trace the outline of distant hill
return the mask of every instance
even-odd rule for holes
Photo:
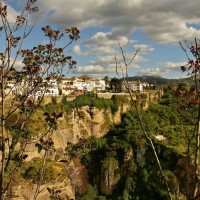
[[[193,82],[191,78],[175,79],[167,79],[160,76],[132,76],[134,77],[129,77],[128,80],[131,81],[137,81],[139,80],[141,82],[146,82],[152,84],[159,84],[157,85],[163,84],[167,84],[172,85],[177,84],[182,82],[186,82],[191,83]]]

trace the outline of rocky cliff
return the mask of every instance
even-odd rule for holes
[[[117,112],[113,113],[109,110],[100,110],[94,107],[85,106],[78,109],[74,109],[71,113],[64,113],[62,118],[59,119],[58,124],[58,129],[52,133],[52,138],[54,143],[54,147],[56,151],[54,155],[55,156],[56,152],[59,156],[63,155],[68,143],[76,143],[78,140],[78,138],[87,138],[91,136],[100,137],[104,136],[108,131],[110,125],[115,124],[119,124],[121,121],[121,114],[125,112],[129,109],[129,105],[122,105]],[[37,149],[34,142],[27,145],[25,153],[28,155],[26,161],[29,161],[35,157],[41,157],[42,153],[38,153]],[[37,138],[36,139],[37,142]]]
[[[117,112],[113,113],[109,110],[100,110],[94,107],[85,106],[74,110],[68,113],[63,113],[63,117],[58,119],[58,130],[54,131],[51,137],[54,143],[55,151],[51,153],[50,157],[57,162],[61,160],[69,143],[74,143],[78,142],[78,138],[87,138],[91,136],[100,137],[104,136],[108,131],[110,125],[115,124],[119,124],[121,121],[121,114],[129,110],[129,105],[122,105]],[[44,185],[40,188],[44,188],[40,193],[37,199],[41,200],[44,199],[49,199],[51,195],[56,195],[58,199],[74,199],[74,190],[73,183],[75,176],[70,177],[70,173],[76,174],[76,177],[80,177],[77,174],[83,175],[85,171],[81,168],[83,168],[80,163],[78,164],[73,159],[70,163],[66,163],[66,165],[64,173],[66,174],[66,178],[60,182],[52,183],[48,185]],[[33,195],[36,187],[36,185],[30,182],[27,182],[23,180],[19,181],[23,184],[14,184],[10,192],[11,200],[16,200],[33,199]],[[25,152],[28,156],[25,161],[30,161],[36,157],[42,157],[45,152],[41,151],[40,154],[35,146],[38,138],[34,138],[32,143],[28,144],[26,148]],[[20,149],[20,144],[16,144],[17,149]]]

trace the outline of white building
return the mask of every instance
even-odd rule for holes
[[[129,81],[129,84],[130,88],[133,92],[136,91],[142,92],[143,90],[143,85],[144,84],[140,83],[140,81]]]
[[[45,96],[58,96],[59,94],[59,88],[58,87],[57,80],[49,80],[48,82],[47,80],[47,85],[48,83],[46,91],[44,95]]]
[[[94,80],[90,78],[84,79],[83,79],[76,77],[72,77],[71,79],[67,78],[63,78],[60,83],[59,86],[62,91],[62,94],[69,94],[75,90],[83,91],[87,91],[90,92],[95,90],[98,91],[104,91],[105,89],[105,80]]]
[[[7,84],[7,92],[11,95],[25,95],[29,94],[29,96],[36,97],[36,98],[42,96],[57,96],[60,94],[64,95],[68,95],[72,93],[74,91],[84,91],[89,92],[94,91],[98,92],[99,91],[104,91],[106,86],[105,84],[105,80],[94,80],[90,78],[84,79],[82,79],[77,77],[74,77],[70,78],[64,78],[58,83],[57,84],[57,80],[48,80],[44,79],[43,81],[44,85],[34,89],[31,93],[32,87],[30,82],[28,86],[28,83],[24,82],[16,83],[13,81]]]

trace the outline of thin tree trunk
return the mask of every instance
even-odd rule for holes
[[[195,156],[195,184],[193,197],[194,197],[198,194],[199,188],[199,168],[198,170],[199,162],[199,154],[200,138],[200,119],[199,121],[200,117],[200,105],[199,108],[198,120],[197,124],[196,137]]]
[[[136,110],[137,115],[139,123],[145,136],[149,142],[154,155],[160,172],[164,182],[167,190],[169,200],[172,200],[172,198],[168,182],[167,181],[161,165],[159,159],[154,145],[152,140],[147,133],[142,122],[142,119],[141,119],[139,111],[135,101],[134,100],[131,92],[129,87],[127,85],[127,88],[129,95],[131,99],[131,101],[134,106]]]
[[[38,182],[36,188],[34,195],[33,200],[36,200],[40,192],[40,189],[44,176],[45,169],[47,156],[48,150],[45,150],[45,152],[42,166],[40,174],[40,177]]]
[[[120,62],[115,55],[116,67],[116,72],[118,75],[119,77],[118,68],[119,66],[120,68],[122,73],[122,77],[125,83],[125,87],[130,97],[131,101],[131,102],[136,110],[137,115],[140,126],[142,130],[142,131],[149,142],[154,155],[160,172],[162,177],[165,184],[168,195],[168,199],[171,200],[172,200],[172,196],[170,190],[169,185],[167,181],[166,177],[164,173],[158,157],[155,147],[152,140],[146,131],[142,121],[138,107],[136,102],[133,98],[132,92],[128,82],[128,68],[131,63],[132,63],[139,51],[140,51],[141,47],[137,48],[137,49],[132,57],[132,58],[127,64],[126,58],[126,54],[120,44],[119,42],[119,48],[120,48],[123,59],[123,63],[125,67],[125,68],[123,71],[123,69]],[[125,73],[124,71],[125,70]]]
[[[193,195],[193,197],[196,197],[198,195],[199,187],[199,168],[198,170],[199,162],[199,155],[200,151],[199,153],[200,141],[200,103],[199,101],[198,108],[198,113],[196,125],[196,131],[195,148],[195,161],[194,159],[195,165],[195,172],[194,170],[195,176],[195,185]],[[199,86],[196,72],[195,75],[195,85],[196,91],[198,95],[198,98],[200,93],[199,89]],[[196,49],[197,47],[197,42],[195,38]]]
[[[188,200],[189,198],[190,193],[189,180],[189,175],[188,171],[189,173],[189,169],[190,155],[189,157],[190,151],[190,145],[191,145],[190,141],[188,141],[187,150],[186,166],[186,173],[187,171],[186,176],[186,195]]]
[[[4,70],[2,66],[1,77],[1,149],[2,153],[1,160],[1,166],[0,183],[0,199],[2,199],[3,194],[4,178],[4,173],[5,157],[5,99],[4,95],[5,96],[4,92],[5,88],[4,81]]]

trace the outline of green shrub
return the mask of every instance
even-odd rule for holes
[[[97,195],[97,189],[91,185],[90,186],[89,184],[87,193],[80,197],[75,198],[78,200],[95,200],[95,199]]]
[[[145,93],[141,94],[140,93],[140,98],[144,99],[145,101],[147,98],[147,94],[143,94]]]
[[[106,200],[106,197],[104,196],[98,196],[94,199],[97,200]]]
[[[24,171],[22,174],[24,179],[28,179],[34,181],[32,182],[36,183],[40,180],[41,172],[42,167],[43,163],[42,159],[38,158],[34,158],[32,161],[25,163],[25,165]],[[47,163],[44,169],[44,174],[42,184],[52,182],[62,173],[62,169],[63,167],[61,163],[57,164],[55,162],[51,161],[47,161]]]

